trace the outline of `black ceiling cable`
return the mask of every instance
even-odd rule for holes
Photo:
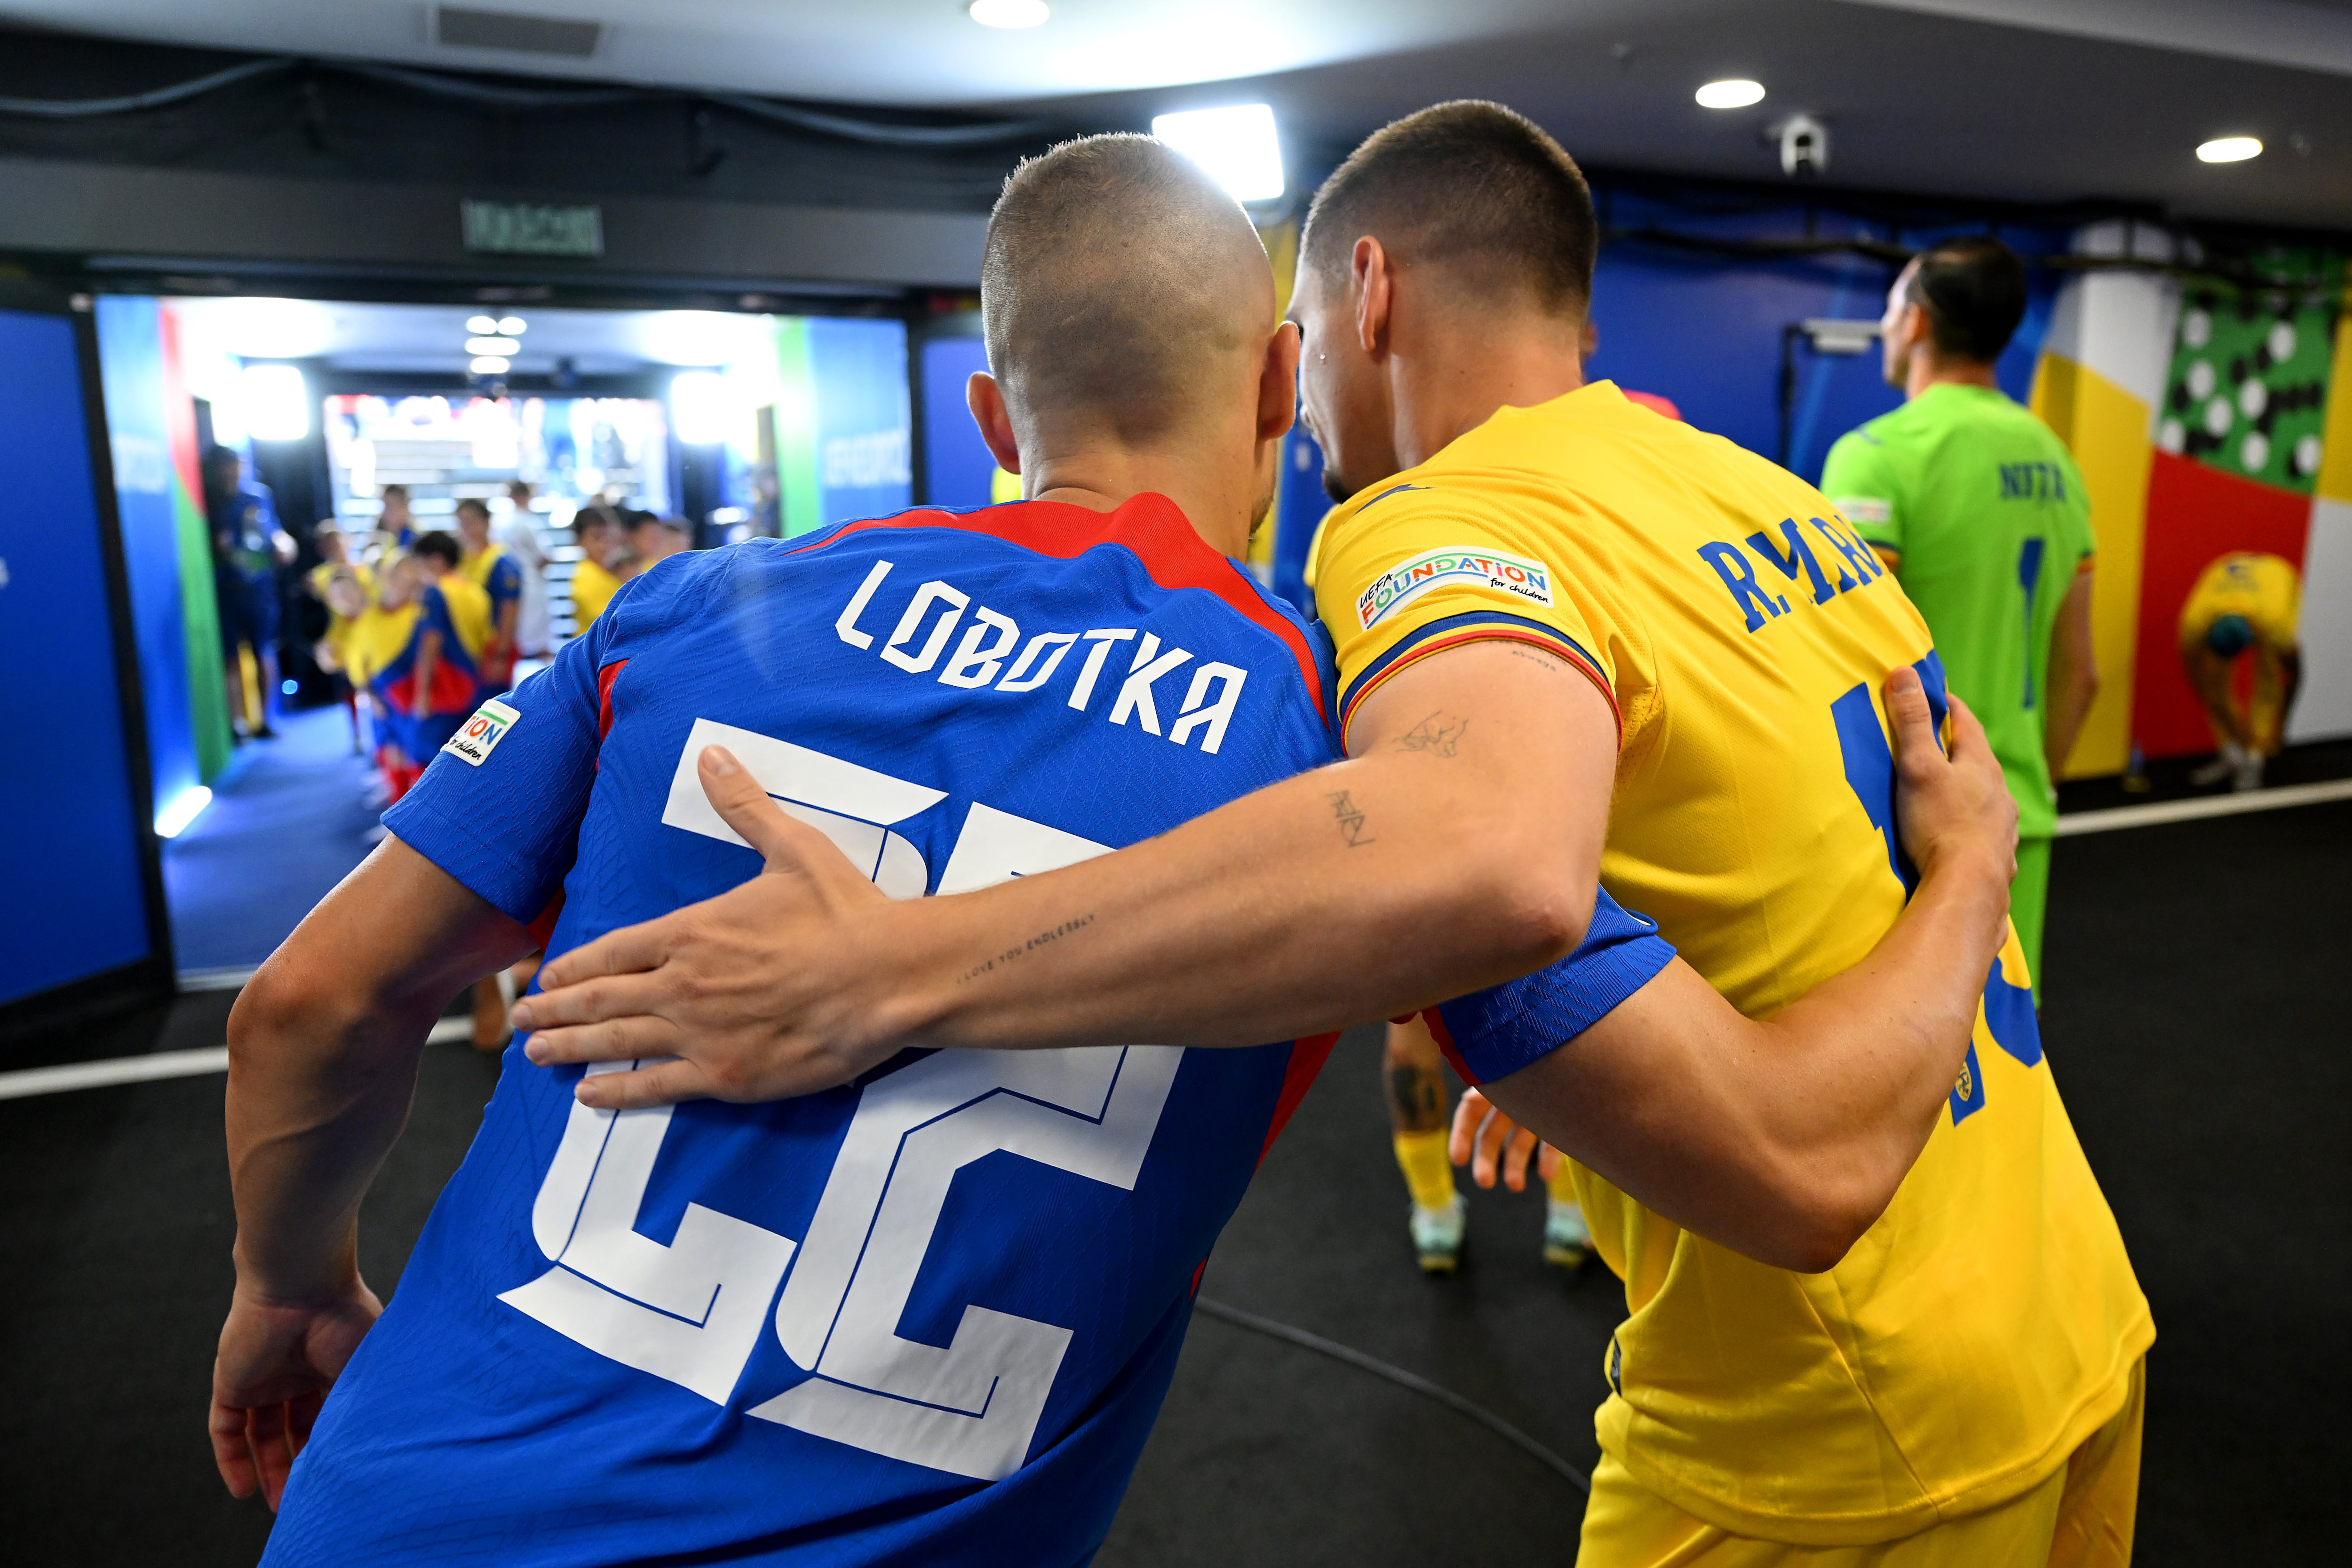
[[[1033,120],[953,124],[929,124],[876,120],[740,94],[681,92],[622,86],[568,88],[525,87],[462,75],[352,60],[306,61],[289,57],[250,61],[168,87],[136,94],[86,99],[0,98],[0,114],[59,120],[91,119],[142,112],[194,99],[247,79],[303,68],[334,71],[413,91],[510,111],[558,110],[680,100],[715,105],[745,116],[849,141],[888,146],[945,149],[990,146],[1031,141],[1053,129],[1046,121]]]
[[[1549,1448],[1484,1406],[1430,1380],[1323,1336],[1203,1297],[1195,1297],[1194,1310],[1213,1319],[1322,1354],[1439,1403],[1489,1430],[1590,1496],[1591,1479]]]
[[[65,99],[0,98],[0,113],[61,120],[101,117],[152,110],[197,97],[246,79],[292,69],[299,62],[285,57],[249,61],[184,82],[141,93],[100,99]]]

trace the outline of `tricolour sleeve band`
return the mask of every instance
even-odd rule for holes
[[[1446,617],[1415,629],[1367,665],[1341,694],[1339,731],[1343,743],[1357,706],[1383,683],[1422,658],[1472,642],[1497,640],[1528,642],[1563,658],[1590,680],[1608,701],[1622,730],[1622,722],[1613,690],[1597,658],[1557,628],[1534,620],[1481,609]]]
[[[1465,1078],[1475,1083],[1489,1082],[1522,1069],[1571,1040],[1653,979],[1676,954],[1648,919],[1624,911],[1603,889],[1597,892],[1593,916],[1583,941],[1573,954],[1543,970],[1432,1009],[1433,1031]]]

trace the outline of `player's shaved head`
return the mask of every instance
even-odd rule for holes
[[[1582,317],[1588,308],[1599,234],[1589,188],[1577,164],[1554,139],[1525,116],[1498,104],[1477,99],[1441,103],[1393,121],[1366,140],[1326,182],[1313,200],[1301,244],[1301,267],[1314,269],[1325,285],[1344,289],[1356,239],[1372,235],[1401,267],[1430,268],[1452,283],[1465,301],[1533,306],[1549,315]]]
[[[1204,398],[1221,394],[1221,380],[1275,322],[1273,282],[1265,252],[1241,205],[1193,162],[1150,137],[1114,133],[1066,142],[1017,167],[990,218],[982,269],[982,319],[989,361],[1017,432],[1085,424],[1126,445],[1149,444],[1190,423]]]

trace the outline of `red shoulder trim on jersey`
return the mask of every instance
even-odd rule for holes
[[[1471,1070],[1460,1052],[1438,1009],[1430,1007],[1422,1013],[1443,1056],[1466,1084],[1475,1087],[1480,1086],[1483,1081]]]
[[[599,669],[597,679],[600,700],[599,725],[600,744],[608,735],[614,720],[612,692],[615,681],[629,661],[624,658]]]
[[[1276,635],[1292,652],[1319,712],[1326,719],[1321,677],[1309,645],[1301,632],[1264,600],[1236,564],[1210,549],[1170,498],[1152,492],[1134,497],[1108,515],[1063,502],[1022,501],[961,513],[925,508],[846,524],[823,540],[800,549],[816,549],[868,528],[946,528],[986,534],[1056,559],[1073,559],[1098,543],[1116,543],[1137,556],[1156,585],[1168,590],[1197,588],[1214,594],[1252,622]]]
[[[1323,1067],[1340,1036],[1335,1032],[1303,1038],[1294,1042],[1282,1088],[1257,1161],[1261,1164]]]
[[[527,929],[538,945],[538,950],[544,953],[565,903],[565,893],[560,887],[537,917],[528,924]]]

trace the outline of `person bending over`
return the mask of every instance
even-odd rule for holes
[[[535,1061],[682,1058],[588,1080],[583,1104],[797,1094],[849,1080],[910,1044],[1033,1049],[1145,1038],[1209,1047],[1401,1015],[1517,973],[1573,946],[1600,887],[1654,918],[1689,962],[1665,969],[1762,1019],[1851,966],[1871,971],[1917,895],[1895,802],[1882,683],[1906,666],[1938,702],[1943,675],[1927,627],[1880,562],[1821,494],[1755,455],[1584,382],[1580,357],[1598,227],[1583,178],[1549,135],[1498,105],[1456,102],[1379,131],[1318,191],[1306,224],[1291,315],[1303,328],[1302,402],[1343,506],[1326,526],[1316,583],[1322,622],[1336,637],[1345,763],[1281,784],[1120,852],[957,899],[893,904],[860,889],[809,833],[778,875],[566,954],[517,1020]],[[2022,954],[2012,938],[1986,967],[1971,1045],[1925,1102],[1876,1096],[1885,1062],[1813,1058],[1811,1114],[1876,1139],[1872,1160],[1818,1161],[1780,1117],[1796,1059],[1719,1035],[1654,1081],[1667,1052],[1622,1060],[1587,1039],[1486,1084],[1493,1102],[1568,1155],[1597,1250],[1625,1282],[1629,1317],[1612,1339],[1582,1563],[1774,1560],[1848,1548],[1892,1560],[2042,1561],[2057,1548],[2119,1562],[2131,1533],[2148,1309],[2044,1059]],[[1067,935],[1009,965],[986,960],[1045,930]]]
[[[2300,577],[2292,564],[2278,556],[2258,552],[2232,552],[2212,561],[2195,582],[2179,618],[2178,642],[2186,674],[2208,717],[2219,747],[2217,758],[2190,773],[2190,782],[2206,787],[2227,779],[2237,791],[2260,788],[2268,758],[2276,755],[2301,680],[2299,626]],[[2241,660],[2251,653],[2250,700],[2239,697],[2236,677]]]
[[[1192,164],[1145,138],[1066,145],[1013,177],[990,225],[982,311],[1000,382],[975,377],[971,401],[993,451],[1024,470],[1033,499],[964,516],[926,510],[673,559],[625,588],[584,638],[455,737],[386,823],[394,834],[250,981],[232,1019],[227,1125],[238,1215],[237,1287],[215,1364],[213,1439],[230,1490],[283,1498],[269,1563],[1083,1562],[1099,1542],[1171,1376],[1200,1269],[1265,1147],[1328,1049],[1328,1038],[1203,1052],[1155,1043],[1032,1052],[895,1051],[855,1082],[792,1102],[599,1112],[578,1099],[583,1073],[510,1057],[480,1134],[432,1217],[383,1318],[353,1260],[356,1208],[408,1105],[420,1047],[445,997],[546,938],[553,954],[740,883],[812,831],[875,897],[952,894],[1103,854],[1332,756],[1328,660],[1312,632],[1234,564],[1266,508],[1294,402],[1297,332],[1275,320],[1271,275],[1244,212]],[[1980,735],[1959,716],[1947,763],[1917,681],[1894,683],[1920,893],[1872,961],[1768,1026],[1740,1020],[1639,920],[1597,899],[1573,954],[1521,948],[1493,962],[1501,972],[1560,959],[1518,989],[1450,1004],[1451,1031],[1470,1071],[1498,1076],[1571,1039],[1672,1098],[1701,1038],[1778,1051],[1797,1083],[1826,1055],[1879,1061],[1899,1128],[1825,1137],[1813,1153],[1864,1172],[1919,1136],[1966,1045],[1976,990],[1999,936],[2012,817]],[[1086,933],[1083,919],[1019,933],[971,965],[973,980],[1031,965]]]

